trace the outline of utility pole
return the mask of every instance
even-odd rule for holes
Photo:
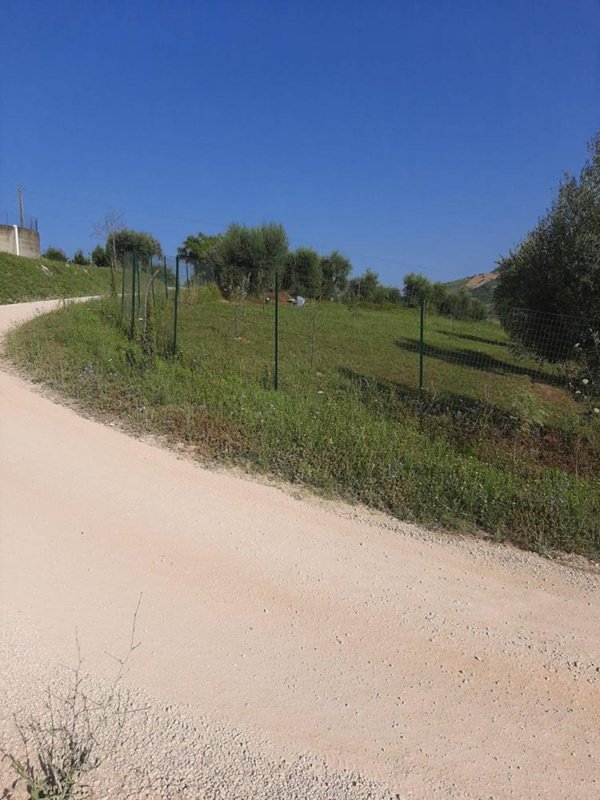
[[[20,220],[20,227],[25,227],[24,222],[24,207],[23,202],[22,187],[18,185],[17,189],[19,202]]]

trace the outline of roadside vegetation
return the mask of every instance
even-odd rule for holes
[[[36,319],[9,335],[8,353],[19,366],[100,416],[118,418],[135,430],[166,435],[172,442],[183,442],[198,458],[232,463],[376,507],[403,519],[490,535],[541,552],[562,550],[600,557],[600,421],[589,404],[578,402],[556,370],[529,359],[514,363],[503,328],[493,322],[462,322],[429,315],[424,394],[418,392],[418,309],[373,310],[339,303],[317,303],[280,309],[280,392],[273,391],[273,304],[234,299],[225,302],[215,287],[201,287],[181,292],[179,356],[170,358],[171,299],[155,306],[145,335],[129,340],[117,299],[69,307]]]
[[[382,285],[372,269],[352,278],[351,262],[337,250],[324,255],[304,246],[291,251],[284,227],[269,222],[253,228],[233,224],[218,235],[188,235],[177,254],[193,277],[182,292],[177,345],[173,336],[174,295],[162,281],[173,282],[160,243],[151,234],[129,230],[112,214],[98,229],[107,241],[91,254],[98,267],[82,271],[103,276],[112,297],[86,306],[73,306],[32,322],[9,335],[8,350],[17,364],[96,413],[118,417],[128,426],[165,435],[186,445],[202,459],[221,459],[380,508],[400,518],[484,533],[544,552],[560,549],[600,558],[600,272],[600,134],[589,144],[590,156],[578,178],[566,176],[549,211],[514,251],[500,261],[492,280],[495,317],[463,287],[433,283],[415,272],[405,276],[402,289]],[[281,289],[278,391],[274,391],[274,287]],[[420,309],[426,314],[426,336],[420,340]],[[70,284],[68,294],[92,293],[89,283],[77,293]],[[37,270],[49,278],[50,268],[37,264]]]
[[[140,644],[135,638],[137,617],[141,601],[141,594],[133,616],[129,648],[124,657],[112,657],[118,665],[112,679],[103,685],[97,683],[83,668],[84,664],[76,635],[78,660],[75,667],[66,669],[65,676],[54,680],[47,687],[41,715],[23,718],[15,717],[15,725],[20,742],[16,750],[6,751],[0,748],[0,755],[7,760],[14,774],[12,786],[6,789],[1,797],[9,799],[15,796],[32,800],[92,800],[96,795],[88,783],[89,777],[105,762],[111,760],[125,741],[128,721],[135,714],[143,713],[145,709],[136,707],[123,683],[131,657]]]
[[[0,304],[15,303],[35,300],[105,294],[110,288],[110,271],[90,265],[81,265],[50,260],[46,258],[32,259],[0,252]]]

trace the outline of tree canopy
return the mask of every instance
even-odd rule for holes
[[[133,230],[128,228],[124,228],[115,232],[109,233],[106,244],[106,249],[107,253],[116,252],[117,258],[122,259],[125,254],[133,251],[143,258],[149,258],[153,256],[162,256],[162,248],[160,243],[155,237],[148,233]]]
[[[331,253],[323,257],[321,262],[322,278],[322,298],[330,300],[337,299],[347,290],[349,277],[352,270],[351,261],[336,250]]]
[[[81,249],[75,251],[72,259],[72,263],[77,265],[84,266],[90,263],[86,257]]]
[[[44,253],[42,254],[44,258],[46,258],[50,260],[67,262],[68,260],[67,254],[60,248],[52,247],[48,247]]]
[[[378,292],[380,285],[378,274],[368,268],[363,275],[352,279],[349,283],[349,294],[353,297],[366,303],[376,303]]]
[[[424,275],[417,273],[409,273],[404,278],[403,296],[406,304],[411,307],[418,307],[422,301],[437,314],[464,320],[481,320],[486,318],[487,314],[486,308],[481,302],[470,295],[467,289],[463,288],[457,291],[451,289],[443,283],[437,282],[432,283]]]
[[[561,183],[550,208],[514,251],[499,261],[499,274],[494,296],[495,307],[502,324],[513,339],[542,358],[552,361],[561,361],[572,357],[575,346],[589,362],[596,358],[599,347],[600,317],[600,133],[589,144],[590,157],[577,177],[567,175]],[[535,324],[525,323],[535,311]]]
[[[215,246],[219,239],[219,235],[207,235],[200,232],[196,235],[189,235],[178,249],[177,252],[180,258],[193,265],[196,278],[203,282],[212,282],[214,279],[214,270],[209,255],[211,249]]]
[[[215,282],[226,297],[240,290],[254,295],[273,287],[275,269],[280,271],[282,289],[292,294],[310,298],[341,299],[348,286],[348,278],[352,268],[350,261],[336,250],[324,257],[310,247],[300,247],[295,250],[289,250],[287,236],[283,226],[271,222],[255,227],[232,224],[223,233],[216,235],[207,235],[201,232],[187,237],[178,249],[178,255],[193,265],[196,278],[204,282]]]
[[[404,278],[404,286],[403,293],[405,298],[406,304],[412,307],[417,307],[423,299],[426,301],[432,296],[433,287],[429,280],[421,274],[417,273],[409,273]]]
[[[298,295],[308,298],[320,298],[322,289],[322,259],[316,251],[307,247],[300,247],[296,250],[288,252],[284,260],[282,288],[294,295]]]
[[[273,286],[275,269],[281,269],[288,251],[288,240],[283,226],[272,223],[265,223],[256,227],[248,227],[237,224],[230,225],[206,251],[206,259],[213,266],[215,280],[220,289],[226,297],[242,289],[250,293],[262,293]]]
[[[110,267],[111,263],[110,257],[107,253],[106,248],[98,244],[94,249],[91,254],[91,259],[93,264],[98,267]]]

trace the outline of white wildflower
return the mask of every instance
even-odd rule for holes
[[[588,385],[589,383],[589,379],[585,378],[582,380],[583,385]]]

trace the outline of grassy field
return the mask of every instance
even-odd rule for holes
[[[110,290],[110,270],[88,266],[84,267],[45,259],[31,259],[0,252],[0,304],[24,302],[34,300],[104,294]]]
[[[279,392],[273,391],[273,308],[268,305],[224,303],[208,290],[182,292],[178,357],[167,358],[172,322],[170,303],[156,309],[145,344],[127,339],[118,303],[107,300],[68,308],[37,319],[10,335],[7,350],[17,364],[97,414],[119,417],[138,431],[155,431],[187,444],[200,458],[224,460],[380,508],[401,518],[466,531],[477,531],[546,553],[558,549],[600,556],[600,421],[566,389],[564,376],[533,361],[514,359],[501,328],[492,322],[467,323],[432,317],[426,320],[425,395],[418,393],[418,318],[415,310],[369,311],[332,304],[281,308]]]

